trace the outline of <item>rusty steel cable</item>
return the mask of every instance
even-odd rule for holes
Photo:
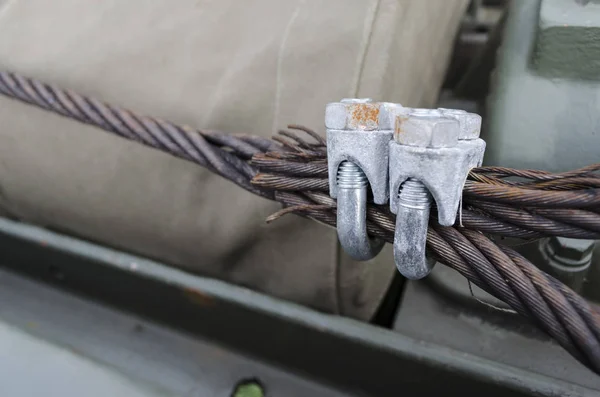
[[[521,238],[527,240],[550,236],[562,236],[600,239],[600,163],[583,168],[563,173],[493,167],[482,167],[472,171],[464,189],[463,204],[457,227],[442,227],[435,222],[436,214],[433,209],[428,236],[427,249],[438,261],[454,269],[481,288],[510,305],[517,312],[529,318],[577,359],[600,375],[600,314],[597,308],[560,282],[540,270],[510,247],[498,245],[486,235]],[[293,126],[272,139],[246,135],[232,135],[215,131],[199,130],[146,116],[12,73],[0,72],[0,93],[4,95],[79,121],[198,164],[253,193],[283,203],[284,209],[268,218],[270,222],[290,212],[336,227],[336,202],[328,196],[326,146],[322,137],[305,127]],[[386,207],[370,204],[367,214],[368,234],[392,243],[396,218]]]

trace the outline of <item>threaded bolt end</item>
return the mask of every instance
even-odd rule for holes
[[[410,111],[409,115],[413,116],[424,117],[441,117],[443,116],[442,112],[436,109],[414,108]]]
[[[368,185],[368,180],[365,174],[360,167],[353,163],[349,161],[345,161],[340,164],[338,169],[337,176],[337,184],[338,188],[349,189],[355,189],[365,187]]]
[[[398,195],[400,205],[407,208],[422,209],[426,209],[431,206],[432,198],[428,190],[423,183],[418,180],[413,178],[408,178],[401,186]]]

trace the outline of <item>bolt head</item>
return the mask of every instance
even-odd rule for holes
[[[436,148],[453,147],[457,145],[459,132],[459,124],[457,120],[437,115],[434,111],[428,114],[413,111],[407,117],[402,115],[397,117],[394,135],[394,140],[398,143],[403,145],[430,148]]]
[[[346,129],[356,131],[373,131],[378,129],[378,123],[379,119],[380,107],[378,103],[345,103],[347,115],[346,123]]]
[[[593,253],[595,246],[595,240],[587,240],[558,237],[551,237],[547,243],[550,252],[553,256],[569,260],[575,262],[588,260]]]
[[[326,106],[325,119],[325,124],[327,129],[362,131],[372,131],[378,129],[379,107],[379,103],[373,103],[371,99],[367,98],[362,99],[346,98],[337,103],[331,103]]]
[[[446,117],[456,119],[459,123],[459,140],[471,140],[479,138],[481,129],[482,119],[480,115],[474,113],[470,113],[459,109],[448,109],[440,108],[439,111]]]

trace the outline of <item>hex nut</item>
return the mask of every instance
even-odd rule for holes
[[[438,109],[445,117],[454,118],[459,122],[459,140],[471,140],[479,138],[481,129],[482,119],[480,115],[473,113],[466,112],[465,110],[440,108]]]
[[[326,129],[361,131],[370,131],[378,129],[379,109],[379,104],[375,103],[369,98],[344,98],[339,102],[326,104],[325,121]]]
[[[346,105],[342,103],[330,103],[326,105],[325,116],[325,125],[327,129],[342,130],[346,129],[346,122],[347,116],[346,109]]]
[[[427,148],[443,148],[456,146],[458,142],[459,130],[459,124],[457,120],[439,116],[434,113],[427,114],[412,111],[408,117],[401,116],[397,116],[394,134],[394,140],[398,143],[403,145]]]
[[[566,259],[570,261],[576,262],[588,260],[595,248],[595,240],[588,240],[559,237],[551,237],[548,242],[547,246],[550,252],[555,257]]]

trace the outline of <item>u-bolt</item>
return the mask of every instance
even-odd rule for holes
[[[369,237],[367,233],[367,193],[372,192],[373,201],[377,204],[386,204],[389,198],[389,143],[393,137],[393,126],[395,122],[395,114],[404,109],[401,105],[390,103],[375,103],[368,99],[344,99],[340,102],[330,103],[326,106],[325,122],[327,135],[328,176],[331,197],[337,200],[337,230],[340,243],[344,250],[355,260],[370,260],[382,250],[383,242]]]
[[[426,257],[426,241],[429,217],[432,198],[430,193],[423,183],[413,178],[409,178],[402,184],[398,193],[398,203],[396,217],[396,223],[394,239],[394,255],[397,268],[407,279],[417,280],[425,277],[431,272],[433,265]]]
[[[480,116],[463,111],[444,109],[413,109],[407,116],[397,117],[395,127],[394,140],[389,143],[390,189],[390,209],[396,216],[394,251],[395,262],[398,269],[406,278],[414,280],[424,278],[432,271],[433,263],[426,256],[426,245],[431,203],[435,201],[437,208],[437,222],[443,226],[450,226],[455,223],[464,184],[470,169],[481,164],[485,148],[485,142],[479,138]]]
[[[367,231],[366,213],[367,207],[368,180],[365,174],[360,167],[349,161],[343,161],[340,165],[337,172],[337,228],[338,238],[343,249],[353,258],[357,260],[368,260],[373,258],[382,250],[384,243],[382,240],[369,238]]]

